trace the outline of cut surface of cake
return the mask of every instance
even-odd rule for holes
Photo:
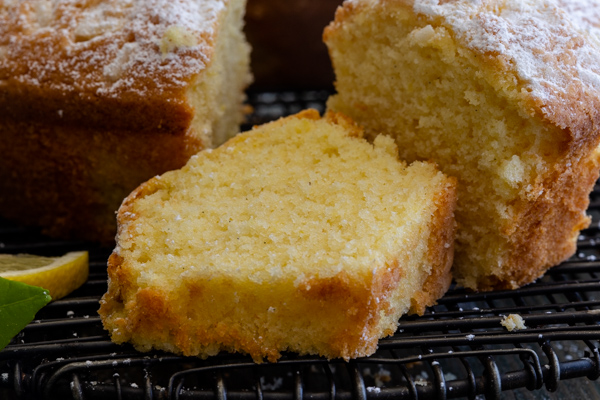
[[[577,10],[566,12],[551,1],[512,1],[354,0],[345,2],[324,34],[336,75],[337,94],[329,100],[327,108],[345,113],[364,126],[367,136],[382,133],[395,137],[402,158],[408,160],[433,160],[447,175],[458,177],[457,236],[454,273],[458,283],[476,290],[517,288],[538,278],[550,267],[574,254],[579,231],[589,225],[589,218],[585,215],[589,194],[598,176],[598,153],[600,110],[600,50],[584,25],[577,25],[570,18]]]
[[[239,131],[245,87],[250,83],[249,49],[242,32],[245,0],[181,0],[37,1],[0,1],[0,154],[0,215],[23,223],[43,226],[51,235],[112,242],[116,233],[115,213],[124,197],[140,184],[153,176],[182,166],[198,150],[220,144]]]
[[[369,355],[376,350],[379,338],[393,334],[403,313],[421,313],[443,295],[450,285],[454,232],[455,180],[442,174],[432,163],[416,162],[410,165],[398,160],[394,140],[380,135],[372,145],[362,138],[362,130],[341,114],[329,113],[322,119],[314,109],[243,132],[215,150],[205,150],[192,157],[184,168],[155,177],[137,188],[124,202],[118,213],[119,229],[117,245],[109,260],[109,289],[102,299],[99,314],[114,343],[130,342],[139,350],[159,349],[191,356],[207,357],[223,350],[247,353],[257,362],[278,360],[284,350],[346,359]]]

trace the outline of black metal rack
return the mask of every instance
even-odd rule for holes
[[[176,356],[161,352],[139,353],[127,345],[121,346],[111,343],[97,314],[99,299],[106,290],[106,263],[110,250],[86,243],[52,240],[41,235],[35,230],[0,221],[0,252],[9,253],[25,252],[56,256],[67,251],[86,249],[90,251],[90,277],[86,284],[66,298],[52,303],[41,310],[36,317],[0,354],[0,398],[5,399],[247,399],[405,399],[500,398],[503,392],[521,390],[553,392],[566,382],[598,379],[600,371],[600,185],[591,195],[590,213],[594,222],[579,237],[577,255],[551,270],[537,282],[515,291],[473,293],[454,288],[422,317],[402,317],[398,331],[392,337],[381,339],[378,352],[371,357],[348,362],[287,354],[276,364],[254,364],[249,357],[235,354],[223,354],[204,360]],[[304,92],[250,93],[249,99],[254,109],[246,127],[309,107],[323,110],[328,93],[324,91]],[[503,316],[519,313],[525,321],[527,329],[509,332],[500,323]]]

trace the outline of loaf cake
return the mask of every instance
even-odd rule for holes
[[[115,213],[124,197],[150,177],[182,166],[197,151],[219,144],[239,131],[245,87],[250,83],[249,49],[242,32],[245,0],[176,0],[42,1],[0,2],[0,155],[0,215],[23,223],[42,225],[50,235],[114,243],[116,231]]]
[[[101,301],[100,316],[114,343],[131,342],[141,352],[153,348],[191,356],[209,357],[222,350],[248,353],[256,362],[277,360],[284,350],[344,359],[368,355],[376,351],[378,339],[394,333],[401,315],[408,312],[420,314],[446,292],[451,280],[454,231],[455,180],[440,173],[434,164],[418,161],[409,166],[397,159],[397,150],[391,137],[379,136],[372,145],[360,137],[363,131],[344,115],[331,113],[321,118],[316,110],[308,110],[236,136],[214,151],[206,150],[192,157],[184,168],[155,177],[138,187],[123,203],[118,214],[119,229],[117,245],[108,262],[109,286]]]
[[[484,1],[452,0],[440,2],[429,0],[352,0],[345,3],[324,33],[335,71],[337,95],[330,98],[327,108],[345,113],[364,126],[368,138],[381,132],[394,137],[400,150],[400,157],[409,161],[432,160],[447,174],[458,178],[457,235],[454,274],[459,284],[475,290],[512,289],[534,281],[550,267],[571,256],[575,251],[578,232],[590,224],[585,212],[588,205],[588,196],[598,176],[598,153],[600,110],[600,51],[595,40],[571,20],[571,16],[550,1]]]

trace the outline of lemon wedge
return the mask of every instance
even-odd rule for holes
[[[81,251],[79,252],[70,252],[60,257],[48,257],[25,254],[0,254],[0,277],[11,280],[22,282],[29,285],[41,287],[47,290],[54,300],[64,297],[82,285],[87,280],[89,273],[88,251]]]

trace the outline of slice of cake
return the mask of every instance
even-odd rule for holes
[[[131,342],[138,350],[160,349],[186,355],[209,356],[222,350],[249,353],[255,361],[279,359],[281,350],[349,359],[375,352],[379,338],[395,333],[399,317],[406,312],[421,314],[446,292],[451,280],[450,269],[453,257],[455,181],[438,171],[433,163],[416,162],[409,166],[397,159],[397,150],[391,138],[379,136],[372,145],[360,137],[363,131],[343,115],[330,113],[322,119],[312,110],[258,127],[232,139],[214,151],[206,150],[191,158],[185,167],[148,180],[126,198],[118,214],[119,228],[117,246],[109,261],[109,287],[101,302],[100,315],[114,342]]]
[[[140,184],[155,175],[180,167],[198,150],[220,144],[239,131],[245,87],[249,82],[249,49],[242,32],[245,0],[179,0],[41,1],[25,0],[4,2],[0,6],[0,184],[0,215],[28,224],[42,225],[52,235],[113,242],[116,232],[115,213],[124,197]]]
[[[408,160],[433,160],[447,174],[458,178],[457,239],[454,274],[460,284],[478,290],[515,288],[533,281],[550,267],[574,254],[579,230],[588,226],[589,220],[585,214],[589,194],[598,176],[598,155],[600,112],[600,51],[592,38],[570,21],[568,14],[549,1],[510,0],[501,2],[458,0],[440,2],[431,0],[356,0],[346,2],[324,34],[335,70],[337,94],[327,103],[330,109],[346,113],[365,127],[366,135],[371,137],[381,132],[395,137],[401,157]]]

